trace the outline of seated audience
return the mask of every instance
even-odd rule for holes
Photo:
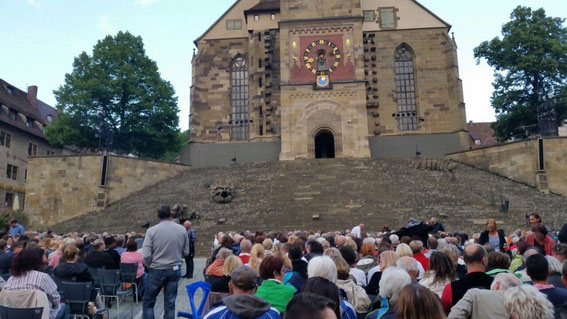
[[[465,277],[446,285],[443,291],[441,300],[446,313],[449,313],[451,307],[455,305],[464,295],[469,289],[475,288],[490,289],[493,279],[492,277],[486,274],[487,256],[485,248],[478,244],[472,244],[464,248],[464,260],[468,270],[468,272]]]
[[[354,282],[349,277],[350,268],[346,262],[342,257],[337,257],[333,259],[335,263],[337,270],[337,280],[336,285],[346,293],[346,297],[352,304],[354,308],[357,313],[363,313],[367,311],[371,303],[371,302],[365,290]]]
[[[311,277],[302,288],[301,293],[311,293],[316,294],[329,299],[333,301],[334,305],[333,310],[337,318],[341,318],[341,298],[339,292],[339,288],[334,283],[330,281],[325,278],[316,276],[318,277]],[[355,319],[357,317],[354,315]],[[353,313],[353,311],[350,312]]]
[[[504,294],[504,303],[510,319],[553,319],[554,315],[553,306],[545,296],[534,287],[529,285],[521,285],[521,286],[510,288]]]
[[[495,251],[488,254],[487,259],[487,274],[493,276],[499,273],[503,273],[503,272],[507,273],[509,272],[508,268],[510,267],[510,259],[508,255],[504,253]]]
[[[315,294],[307,293],[300,293],[290,300],[285,312],[284,319],[337,319],[336,313],[334,312],[335,304],[332,300]]]
[[[380,299],[375,303],[378,303],[378,309],[369,313],[365,319],[396,319],[396,304],[399,294],[403,287],[411,283],[411,279],[407,271],[397,267],[390,267],[383,272],[380,282],[380,290],[379,295]]]
[[[0,239],[0,274],[5,274],[10,272],[11,264],[12,266],[13,257],[13,253],[7,251],[7,243],[4,239]]]
[[[366,286],[367,284],[366,274],[362,270],[355,268],[356,262],[356,252],[350,246],[346,245],[339,249],[343,258],[348,264],[350,268],[350,274],[355,278],[356,282],[359,286]]]
[[[446,317],[441,303],[435,293],[432,292],[428,289],[418,284],[410,284],[403,287],[399,293],[399,297],[395,304],[396,310],[396,318],[411,319],[442,319]]]
[[[520,241],[517,246],[516,253],[513,257],[511,261],[510,265],[508,269],[511,272],[516,272],[523,264],[523,254],[530,248],[530,244],[526,241]]]
[[[529,257],[533,255],[538,254],[538,250],[532,248],[525,251],[522,258],[523,263],[524,264],[520,267],[518,269],[515,273],[520,279],[522,283],[531,283],[531,279],[528,275],[526,269],[526,262]]]
[[[527,273],[532,280],[533,286],[546,295],[555,308],[561,307],[567,300],[567,289],[555,287],[548,282],[549,270],[549,265],[545,256],[541,254],[536,254],[529,257],[526,263],[527,269]]]
[[[254,295],[257,288],[256,273],[250,267],[244,266],[239,266],[230,273],[230,282],[228,283],[230,296],[223,299],[221,305],[211,309],[202,319],[240,318],[259,319],[279,319],[280,315],[279,311],[272,307],[270,303]]]
[[[567,259],[567,243],[558,243],[560,244],[556,244],[553,248],[553,251],[556,259],[562,262]]]
[[[232,250],[224,247],[222,247],[218,252],[216,258],[213,263],[210,264],[207,268],[205,272],[205,275],[213,277],[222,277],[224,274],[223,269],[226,258],[233,255],[232,254]],[[211,281],[213,280],[215,279],[211,279]]]
[[[6,291],[37,290],[43,291],[47,296],[49,303],[49,319],[64,318],[66,311],[66,307],[60,303],[61,298],[57,290],[57,286],[50,276],[40,271],[44,267],[44,263],[47,259],[42,248],[26,248],[17,253],[14,258],[11,270],[11,276],[2,289]]]
[[[437,251],[438,245],[438,241],[436,237],[432,236],[430,236],[427,240],[427,251],[424,255],[428,258],[430,258],[433,252]]]
[[[286,305],[293,296],[295,292],[294,288],[290,286],[284,285],[282,281],[284,276],[283,271],[284,264],[282,259],[274,256],[267,256],[260,265],[260,275],[263,281],[261,285],[258,288],[255,295],[265,300],[281,312],[285,311]]]
[[[120,255],[118,251],[116,250],[117,244],[116,239],[112,236],[107,236],[104,238],[105,248],[105,252],[111,256],[113,261],[116,265],[120,265]]]
[[[257,275],[261,275],[259,273],[259,269],[260,265],[263,260],[265,255],[264,252],[264,247],[260,244],[254,244],[251,250],[250,256],[249,263],[245,265],[252,267],[251,268],[255,271],[256,271]]]
[[[248,263],[250,258],[250,253],[252,246],[252,244],[250,240],[246,239],[242,239],[239,248],[240,252],[238,256],[241,260],[242,264],[244,265]]]
[[[365,289],[368,295],[378,295],[379,291],[379,283],[384,270],[392,266],[396,266],[397,259],[399,258],[396,252],[388,250],[389,251],[383,251],[380,255],[380,270],[374,273],[370,279],[368,284]]]
[[[509,319],[510,317],[504,304],[504,291],[510,288],[519,286],[521,284],[518,278],[512,274],[504,273],[498,273],[495,277],[490,289],[491,290],[473,288],[468,290],[461,300],[451,308],[451,311],[448,317],[450,319],[459,319],[463,318],[480,319],[488,318],[495,319]]]
[[[417,240],[412,240],[409,245],[411,250],[413,254],[413,258],[419,262],[422,266],[425,272],[429,269],[429,258],[424,255],[424,251],[423,244],[421,241]]]
[[[406,256],[403,256],[398,259],[396,263],[396,266],[407,271],[413,283],[417,283],[417,279],[419,274],[418,262],[414,258]]]
[[[286,244],[288,252],[288,256],[291,261],[292,265],[292,270],[300,275],[301,279],[305,282],[308,277],[307,272],[307,268],[308,264],[303,258],[303,254],[300,246],[296,244]]]
[[[137,264],[136,283],[138,287],[138,295],[142,296],[145,289],[145,280],[146,276],[144,267],[143,262],[143,258],[142,253],[138,251],[138,247],[136,241],[130,238],[126,243],[126,250],[121,254],[120,263],[128,263]]]
[[[104,251],[105,247],[105,243],[102,239],[98,239],[93,242],[93,251],[87,254],[85,258],[85,262],[89,268],[99,268],[114,269],[118,269],[120,265],[117,265],[109,254]]]
[[[334,261],[330,257],[326,256],[318,256],[320,257],[315,257],[309,262],[308,267],[308,278],[318,277],[322,277],[336,284],[337,278],[337,269]]]
[[[400,258],[405,256],[414,258],[413,257],[413,253],[411,249],[408,244],[402,242],[397,246],[396,251],[396,252]],[[425,271],[421,263],[418,263],[419,274],[417,278],[421,279],[425,273]],[[405,237],[409,239],[409,237],[405,236]],[[411,243],[411,238],[410,241]]]
[[[211,277],[210,282],[211,280],[211,292],[229,293],[229,283],[231,279],[230,275],[232,271],[239,267],[243,265],[240,259],[236,256],[231,255],[224,260],[223,271],[223,276],[217,277]]]
[[[429,269],[424,276],[424,278],[419,281],[419,284],[429,289],[435,293],[441,298],[444,287],[452,281],[456,279],[456,269],[448,254],[441,252],[434,252],[431,256],[429,264]]]
[[[554,257],[552,256],[545,256],[548,262],[549,270],[548,282],[552,285],[557,288],[565,288],[565,287],[562,282],[562,268],[563,266],[561,262]]]

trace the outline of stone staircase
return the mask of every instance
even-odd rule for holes
[[[477,232],[483,230],[485,218],[492,217],[502,222],[501,227],[508,231],[518,227],[525,227],[525,213],[538,212],[547,224],[556,227],[566,222],[567,198],[554,194],[546,195],[531,187],[457,163],[454,173],[416,169],[416,160],[400,159],[330,159],[232,165],[225,167],[196,169],[147,188],[109,206],[104,210],[72,219],[51,228],[56,231],[97,231],[122,232],[130,230],[142,231],[140,225],[149,221],[153,226],[157,221],[155,209],[159,203],[187,205],[188,211],[182,219],[194,212],[198,217],[192,221],[198,235],[198,254],[207,254],[215,232],[231,230],[333,230],[350,228],[363,221],[369,231],[380,229],[385,225],[395,228],[403,226],[410,217],[424,219],[435,216],[451,231]],[[231,202],[221,204],[212,200],[211,185],[228,185],[234,190],[235,196]],[[500,210],[501,195],[511,202],[506,212]]]

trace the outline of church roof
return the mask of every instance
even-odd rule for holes
[[[420,3],[416,0],[411,0],[415,3],[420,7],[426,11],[437,19],[444,24],[450,29],[452,26],[433,12],[431,11],[426,7]]]
[[[268,12],[279,11],[280,7],[280,1],[278,0],[261,0],[258,4],[249,9],[245,11],[245,14],[261,12]]]

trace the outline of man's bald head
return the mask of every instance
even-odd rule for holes
[[[464,248],[463,258],[466,264],[483,263],[483,259],[486,258],[487,254],[485,248],[482,246],[478,244],[471,244]]]
[[[491,286],[491,290],[506,290],[521,285],[520,281],[515,275],[507,273],[500,273],[495,276],[495,277],[493,282]]]

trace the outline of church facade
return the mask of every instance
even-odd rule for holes
[[[195,41],[197,48],[192,60],[190,144],[181,151],[182,162],[198,167],[244,162],[322,158],[405,157],[428,156],[438,157],[467,148],[466,120],[461,81],[459,77],[456,43],[449,34],[450,25],[414,0],[237,0],[218,20]]]

